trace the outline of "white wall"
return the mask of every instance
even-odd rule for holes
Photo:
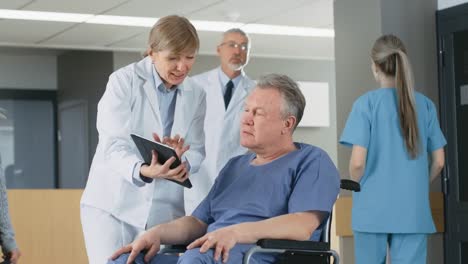
[[[468,2],[468,0],[438,0],[438,10],[444,9],[458,5]]]
[[[52,54],[45,54],[41,55],[33,54],[22,54],[9,52],[0,50],[0,89],[6,88],[7,89],[27,89],[50,90],[57,90],[57,56]]]

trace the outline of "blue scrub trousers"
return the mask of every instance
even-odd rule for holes
[[[200,253],[198,248],[188,250],[180,257],[173,255],[162,255],[158,254],[151,260],[149,264],[222,264],[222,260],[214,261],[213,257],[214,251],[210,250],[205,253]],[[260,254],[262,253],[253,255],[253,256],[250,262],[252,264],[268,264],[273,263],[276,259],[275,255],[269,254]],[[227,264],[238,264],[242,263],[243,258],[244,254],[244,250],[240,251],[238,245],[231,250],[229,254],[229,258]],[[120,256],[120,257],[113,261],[109,261],[108,264],[126,264],[129,254],[124,254]],[[140,253],[134,263],[137,264],[146,264],[143,259],[144,259],[144,255]]]
[[[157,254],[150,262],[150,264],[158,263],[159,264],[176,264],[178,260],[178,256],[176,255],[161,255]],[[109,260],[107,264],[126,264],[126,262],[129,256],[128,252],[127,254],[123,254],[118,257],[117,259],[113,260]],[[144,260],[144,254],[140,253],[136,258],[134,262],[134,264],[147,264]]]
[[[353,231],[354,234],[355,260],[357,264],[385,264],[387,252],[387,243],[389,247],[391,264],[426,264],[427,250],[427,234],[399,234],[377,233],[372,233]]]

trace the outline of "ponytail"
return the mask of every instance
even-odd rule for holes
[[[398,108],[400,125],[403,137],[404,138],[406,147],[412,159],[416,158],[419,153],[419,132],[417,122],[416,106],[414,96],[413,85],[413,81],[410,64],[407,55],[399,49],[396,55],[396,69],[395,80],[398,97]]]
[[[376,40],[372,49],[371,55],[372,59],[385,75],[395,77],[395,84],[397,92],[398,108],[398,112],[401,130],[407,151],[412,159],[416,158],[420,151],[420,146],[419,133],[417,121],[416,105],[414,97],[413,84],[413,76],[411,70],[411,66],[404,45],[400,39],[393,35],[385,35]]]

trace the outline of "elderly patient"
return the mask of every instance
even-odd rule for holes
[[[329,157],[323,150],[310,145],[293,142],[292,134],[302,117],[305,104],[305,99],[295,82],[285,75],[270,74],[262,77],[246,100],[241,123],[241,144],[252,152],[230,160],[221,171],[208,195],[190,216],[186,216],[167,223],[158,225],[149,230],[132,243],[115,252],[109,263],[141,263],[145,262],[154,263],[241,263],[244,254],[258,240],[264,238],[302,240],[319,240],[321,224],[325,222],[339,192],[339,176],[336,168]],[[189,244],[188,249],[181,257],[157,254],[161,244]],[[257,253],[254,257],[255,263],[274,263],[275,257]]]

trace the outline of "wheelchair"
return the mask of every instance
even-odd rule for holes
[[[330,247],[331,224],[332,220],[332,215],[331,213],[321,229],[321,235],[319,241],[299,241],[291,240],[263,239],[258,241],[255,246],[250,249],[245,255],[243,260],[243,264],[249,264],[254,254],[261,253],[270,253],[279,254],[275,264],[300,264],[304,263],[323,264],[339,264],[339,256],[337,252]],[[358,192],[360,191],[360,184],[354,181],[346,179],[341,179],[340,188],[343,189]],[[184,245],[170,245],[172,246],[167,246],[158,253],[163,254],[184,253],[186,246]],[[330,262],[332,258],[334,262]]]

